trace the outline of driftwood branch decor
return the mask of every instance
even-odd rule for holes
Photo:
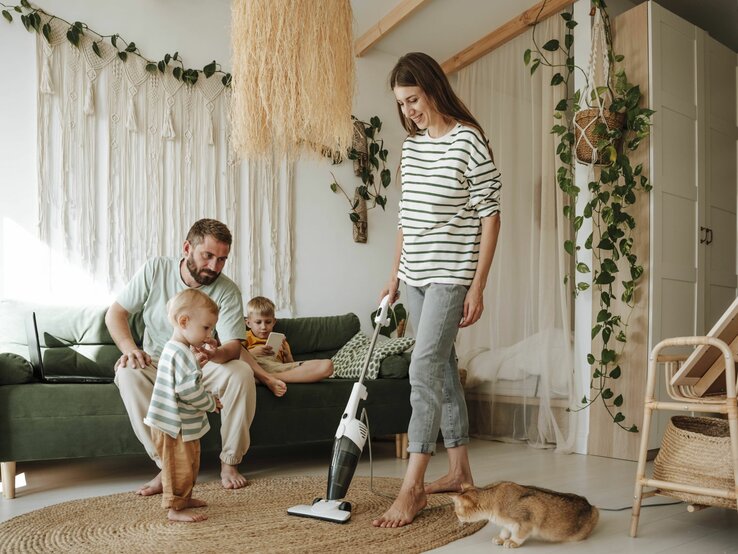
[[[240,158],[286,157],[289,161],[298,158],[303,147],[313,155],[320,156],[314,145],[324,145],[334,150],[344,151],[351,146],[352,130],[351,112],[354,83],[354,66],[352,36],[352,11],[348,0],[324,0],[318,3],[313,0],[234,0],[232,15],[233,65],[233,87],[232,122],[235,149]]]

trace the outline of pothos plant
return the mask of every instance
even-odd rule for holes
[[[128,42],[119,34],[103,35],[93,30],[85,23],[78,21],[71,23],[59,17],[48,14],[39,8],[35,8],[26,0],[21,0],[18,5],[11,6],[0,2],[0,14],[9,23],[13,23],[15,14],[19,14],[21,22],[27,31],[39,33],[50,43],[52,30],[51,23],[55,20],[63,22],[67,27],[66,38],[73,46],[79,48],[81,36],[87,36],[92,40],[91,49],[95,55],[102,58],[101,44],[107,40],[117,52],[115,53],[122,62],[127,62],[130,55],[138,56],[146,61],[145,70],[152,73],[158,71],[163,74],[171,63],[173,67],[172,74],[176,79],[190,85],[194,85],[197,81],[201,71],[207,79],[217,73],[222,75],[221,80],[224,86],[231,86],[232,76],[220,69],[220,65],[214,60],[205,66],[201,70],[185,67],[179,53],[167,54],[159,61],[150,60],[142,55],[134,42]],[[44,24],[40,14],[45,14],[49,18]]]
[[[634,251],[636,221],[631,213],[638,200],[637,191],[650,191],[651,185],[640,164],[633,168],[630,158],[650,131],[650,117],[654,112],[640,105],[642,95],[639,86],[630,82],[621,66],[615,72],[615,64],[623,61],[624,57],[614,52],[611,27],[604,0],[592,0],[592,16],[598,9],[602,17],[611,80],[601,87],[587,86],[593,92],[585,98],[581,90],[573,90],[573,74],[579,69],[587,80],[587,73],[575,63],[573,53],[575,21],[571,12],[561,13],[566,29],[563,45],[555,38],[539,46],[533,30],[533,49],[524,51],[524,60],[532,75],[540,65],[551,67],[555,71],[550,84],[565,94],[556,106],[553,116],[557,121],[550,131],[558,137],[556,153],[562,164],[555,173],[558,186],[570,198],[562,214],[571,222],[573,237],[564,242],[563,247],[574,259],[574,295],[590,288],[590,279],[578,280],[590,275],[599,309],[591,333],[592,344],[602,343],[598,351],[588,352],[587,361],[592,368],[590,394],[583,397],[577,411],[584,410],[600,400],[616,425],[627,431],[638,432],[637,425],[627,425],[620,409],[624,402],[623,394],[614,395],[611,383],[621,378],[622,370],[619,361],[628,341],[628,325],[635,303],[635,290],[644,271]],[[611,126],[602,117],[594,124],[592,136],[598,152],[603,154],[599,160],[601,167],[595,169],[593,180],[588,183],[588,200],[579,214],[577,210],[577,201],[581,192],[574,179],[575,150],[575,120],[577,113],[599,101],[606,109],[621,115],[623,126]],[[592,252],[593,268],[580,260],[577,234],[586,220],[591,220],[593,230],[584,241],[584,248]],[[552,54],[561,51],[565,60],[563,64],[554,63]],[[623,291],[616,296],[615,289],[619,281]]]
[[[378,136],[381,131],[382,123],[378,116],[373,116],[368,123],[353,117],[355,131],[353,143],[347,154],[348,159],[353,160],[356,174],[362,182],[357,191],[359,196],[372,204],[366,208],[371,209],[378,205],[384,210],[387,202],[387,197],[383,192],[391,184],[391,172],[386,166],[388,151],[384,146],[384,141]],[[350,208],[349,217],[354,224],[361,219],[357,209],[359,200],[349,197],[332,172],[333,181],[329,186],[334,193],[341,191],[349,203]],[[343,157],[333,155],[334,163],[341,163]],[[357,132],[362,132],[363,136],[357,136]]]

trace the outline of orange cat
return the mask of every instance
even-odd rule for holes
[[[470,522],[487,520],[503,528],[493,542],[508,548],[518,548],[530,537],[536,537],[553,542],[564,542],[579,541],[588,537],[598,522],[599,511],[583,497],[574,494],[562,493],[536,487],[519,485],[511,482],[500,482],[483,489],[465,486],[462,493],[452,494],[458,519],[462,522]]]

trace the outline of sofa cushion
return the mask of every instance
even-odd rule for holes
[[[359,331],[332,359],[334,366],[334,378],[359,378],[371,341]],[[375,379],[379,376],[381,363],[389,356],[400,354],[413,346],[415,341],[413,338],[403,337],[401,338],[391,338],[375,344],[365,375],[366,379]],[[399,365],[405,361],[401,359],[395,362]],[[392,369],[388,368],[388,372],[392,373]]]
[[[114,364],[120,354],[108,331],[104,320],[107,306],[50,306],[7,300],[2,300],[0,304],[0,351],[18,353],[27,357],[26,320],[32,311],[36,311],[36,316],[45,372],[50,375],[97,375],[112,376]],[[144,328],[141,314],[134,314],[129,320],[134,339],[140,345]]]
[[[359,331],[360,326],[359,317],[352,313],[336,316],[305,317],[277,320],[274,331],[284,333],[294,356],[297,361],[314,358],[329,358],[334,354]]]
[[[401,354],[388,355],[382,362],[379,369],[379,378],[384,379],[404,379],[408,377],[409,373],[410,353],[405,352]]]
[[[0,385],[7,385],[29,383],[34,381],[32,369],[30,362],[21,355],[9,352],[0,353]]]

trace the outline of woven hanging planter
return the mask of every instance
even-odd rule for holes
[[[581,163],[599,165],[609,165],[605,157],[604,149],[596,149],[597,144],[605,137],[595,131],[598,123],[604,123],[608,130],[618,129],[624,130],[626,121],[626,114],[603,109],[601,116],[599,108],[589,108],[578,111],[574,119],[575,141],[575,151],[576,159]],[[621,150],[622,138],[612,144],[617,151]]]
[[[695,486],[719,489],[735,489],[728,422],[721,419],[705,417],[673,416],[670,421],[663,436],[661,447],[654,463],[654,479]],[[690,503],[736,509],[736,500],[669,490],[668,495]]]
[[[231,112],[233,149],[240,159],[268,158],[272,156],[294,160],[304,151],[318,158],[325,147],[333,151],[345,152],[351,144],[353,130],[351,116],[355,72],[353,51],[352,10],[348,0],[233,0],[232,14],[233,92]]]

